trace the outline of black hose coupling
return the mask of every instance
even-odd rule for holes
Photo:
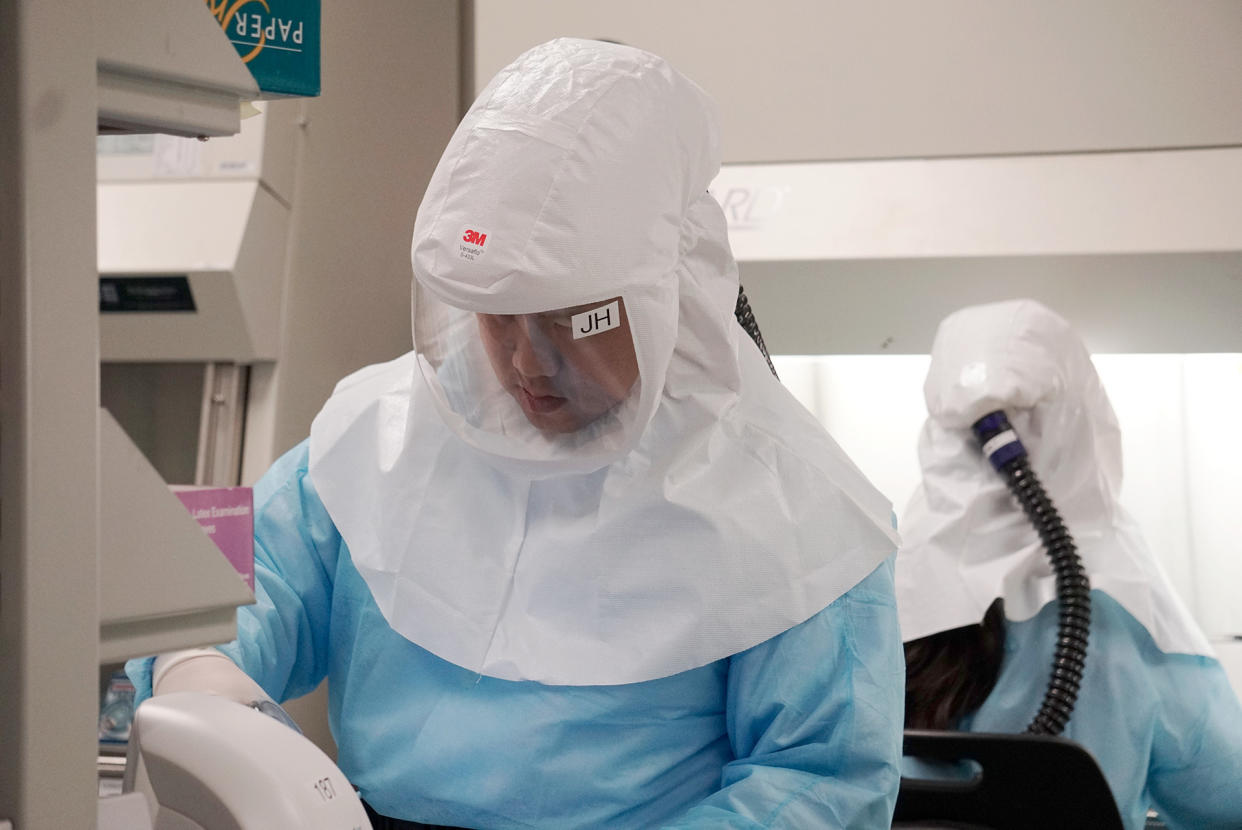
[[[1005,466],[1016,459],[1027,458],[1027,453],[1016,433],[1011,426],[1004,412],[999,409],[982,417],[972,425],[972,430],[982,449],[983,453],[997,471],[1003,471]]]

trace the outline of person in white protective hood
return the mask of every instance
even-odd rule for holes
[[[1242,828],[1242,708],[1202,632],[1177,597],[1132,520],[1118,502],[1122,464],[1119,426],[1087,351],[1065,320],[1035,301],[1019,300],[965,308],[944,319],[937,332],[924,391],[929,415],[918,445],[923,478],[903,517],[903,542],[896,564],[899,612],[907,659],[907,727],[1016,734],[1033,721],[1048,684],[1058,632],[1058,607],[1052,567],[1035,530],[972,436],[972,424],[990,413],[1003,410],[1076,546],[1090,584],[1089,638],[1077,700],[1062,735],[1085,746],[1101,764],[1127,828],[1142,828],[1152,806],[1170,828]]]
[[[431,179],[412,234],[414,352],[345,378],[315,420],[309,440],[279,460],[256,488],[256,605],[239,611],[239,639],[221,649],[277,701],[306,693],[327,676],[338,763],[370,806],[376,827],[565,828],[741,827],[808,828],[888,826],[899,783],[903,667],[892,580],[892,509],[809,414],[784,390],[732,315],[739,288],[722,211],[706,191],[720,164],[712,106],[700,89],[654,55],[612,43],[562,39],[535,47],[498,74],[464,117]],[[156,663],[156,691],[209,685],[242,698],[258,694],[218,652],[166,656]],[[144,661],[129,666],[142,688],[150,665]]]

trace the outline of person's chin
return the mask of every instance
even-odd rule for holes
[[[560,434],[568,434],[576,431],[579,427],[576,421],[570,421],[566,419],[559,419],[549,418],[545,416],[538,416],[527,413],[528,420],[538,429],[542,432]]]

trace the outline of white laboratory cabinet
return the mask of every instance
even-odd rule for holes
[[[100,136],[97,145],[97,252],[99,277],[101,401],[170,484],[239,484],[248,422],[252,427],[250,445],[265,443],[252,429],[264,420],[256,405],[247,412],[250,374],[255,365],[272,366],[280,356],[296,156],[305,112],[301,101],[261,101],[241,123],[237,136],[200,140],[163,134]]]
[[[100,572],[128,570],[131,579],[176,569],[178,556],[201,556],[204,536],[192,521],[170,529],[176,550],[158,552],[140,542],[117,558],[108,556],[101,511],[107,503],[115,508],[108,520],[132,528],[144,527],[141,505],[115,505],[100,496],[160,482],[157,476],[108,463],[116,456],[133,459],[135,450],[99,408],[94,149],[96,131],[168,131],[192,136],[236,133],[241,103],[258,92],[224,35],[195,0],[39,3],[20,0],[0,8],[0,189],[14,197],[3,200],[3,220],[0,379],[3,509],[0,513],[0,682],[0,744],[6,747],[5,772],[0,778],[0,817],[18,828],[94,826],[95,817],[99,660],[116,660],[132,653],[107,635],[112,606],[100,599]],[[209,601],[234,606],[241,601],[235,577],[199,586],[209,595],[213,584],[224,590]],[[146,620],[147,631],[176,629],[176,621]]]
[[[366,17],[341,4],[322,4],[323,95],[316,100],[259,104],[264,116],[242,120],[240,103],[255,97],[254,83],[200,0],[70,0],[54,3],[19,0],[0,5],[0,193],[0,289],[0,480],[0,701],[0,745],[6,749],[0,783],[0,819],[18,828],[91,827],[95,820],[99,665],[165,648],[230,639],[239,582],[164,484],[224,478],[252,484],[275,456],[305,436],[314,413],[342,375],[409,350],[409,232],[421,193],[459,114],[460,4],[379,0]],[[203,319],[158,320],[155,311],[101,314],[101,277],[174,276],[146,299],[179,302],[177,284],[188,286]],[[183,187],[200,178],[207,193],[190,234],[182,223],[193,206]],[[259,156],[237,150],[277,142],[283,152]],[[172,198],[131,199],[143,187]],[[97,178],[97,135],[107,139]],[[326,728],[302,726],[326,744]],[[102,227],[124,214],[134,224]],[[219,439],[205,453],[204,435]]]
[[[366,18],[341,5],[322,6],[323,94],[318,99],[258,101],[233,136],[202,141],[167,134],[100,136],[97,159],[100,399],[103,405],[165,482],[252,486],[278,456],[306,437],[312,419],[339,379],[363,365],[388,360],[411,348],[409,237],[421,192],[457,120],[458,4],[410,4],[402,0],[382,0]],[[330,755],[335,751],[326,721],[326,694],[322,690],[288,706],[306,734]]]
[[[99,573],[101,665],[114,666],[130,657],[233,639],[235,607],[253,599],[166,484],[239,484],[248,365],[277,358],[298,115],[301,101],[242,103],[259,95],[248,72],[211,16],[191,5],[184,20],[169,20],[170,38],[185,37],[185,46],[169,50],[118,40],[125,25],[112,14],[100,14],[100,134],[96,144],[96,244],[99,308],[100,416]],[[215,115],[204,104],[219,100],[219,116],[228,116],[227,134],[209,137],[202,131]],[[141,15],[141,4],[127,0],[129,7],[115,10]],[[152,78],[168,81],[142,98],[137,94],[153,87]],[[200,85],[197,93],[183,90],[189,82]],[[177,124],[171,120],[190,117],[197,123]]]

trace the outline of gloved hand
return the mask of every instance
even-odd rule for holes
[[[212,648],[201,648],[164,654],[156,658],[152,672],[152,695],[188,691],[214,694],[231,699],[262,712],[285,724],[300,733],[300,729],[287,712],[268,696],[261,687],[224,654]]]

